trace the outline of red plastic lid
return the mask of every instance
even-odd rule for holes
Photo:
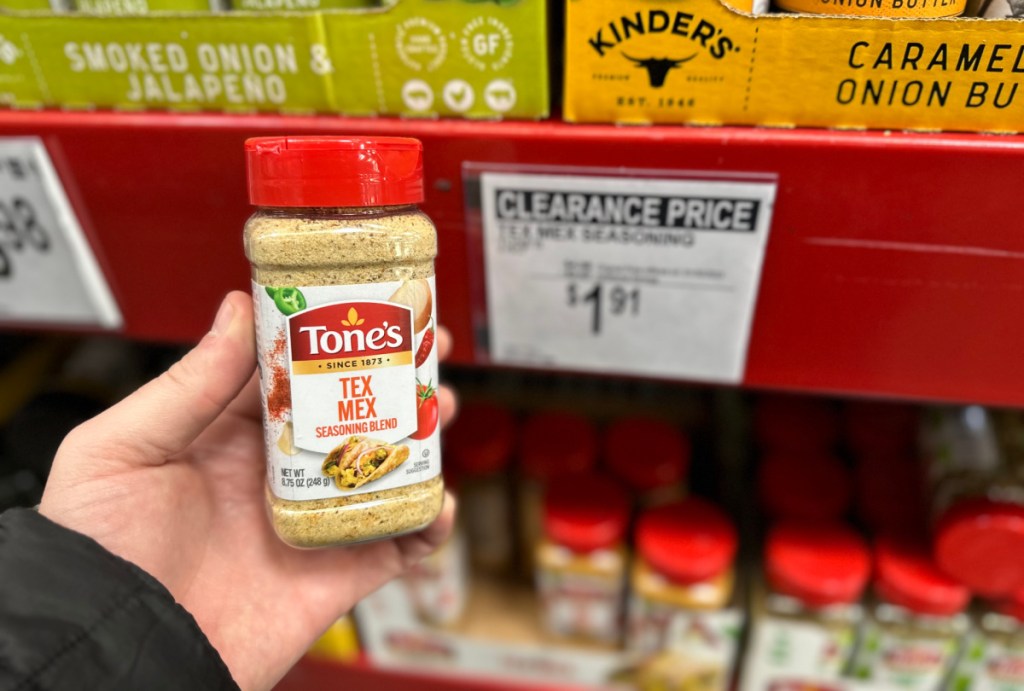
[[[660,420],[639,417],[621,419],[610,425],[605,436],[603,452],[606,464],[617,477],[637,492],[642,492],[680,484],[685,477],[690,459],[689,442],[680,430],[668,423]]]
[[[910,452],[916,447],[918,435],[919,415],[918,408],[911,405],[870,401],[854,401],[846,404],[844,411],[844,424],[847,442],[852,450],[860,455],[885,453],[898,454]]]
[[[766,543],[765,558],[766,576],[771,587],[777,592],[797,598],[812,607],[821,607],[833,604],[852,603],[859,599],[870,575],[870,556],[865,542],[849,528],[837,523],[806,523],[794,521],[784,521],[775,525],[769,533]]]
[[[737,549],[737,533],[728,516],[715,505],[701,499],[692,498],[650,510],[641,516],[637,525],[636,539],[638,552],[655,570],[676,581],[689,584],[708,580],[721,574],[732,565]]]
[[[484,402],[463,404],[456,418],[445,434],[445,457],[459,472],[468,476],[491,474],[505,470],[509,465],[515,442],[515,421],[510,411],[504,407]]]
[[[760,465],[758,479],[758,490],[761,503],[768,515],[774,518],[786,518],[816,520],[832,520],[841,518],[849,509],[852,498],[850,473],[838,459],[830,455],[788,455],[778,454],[766,457]]]
[[[523,426],[520,441],[520,458],[524,474],[529,478],[542,481],[565,474],[586,472],[592,470],[596,464],[597,452],[597,430],[589,420],[578,414],[565,412],[536,413],[527,419]]]
[[[1000,613],[1014,618],[1021,622],[1024,622],[1024,590],[1019,590],[1010,597],[994,604],[994,609]]]
[[[554,542],[576,552],[588,552],[613,546],[624,539],[628,521],[629,505],[626,493],[611,480],[595,475],[581,474],[573,476],[564,476],[552,481],[545,494],[543,508],[543,524],[546,535]]]
[[[250,138],[245,142],[250,202],[257,206],[282,207],[347,207],[415,204],[423,200],[423,164],[422,145],[417,139],[390,137],[295,136]]]
[[[753,425],[756,440],[764,451],[801,452],[830,452],[837,446],[840,439],[840,420],[835,407],[829,402],[817,399],[786,395],[772,395],[759,398],[754,406]]]
[[[1024,588],[1024,507],[1012,504],[992,502],[983,498],[957,503],[940,518],[935,532],[934,553],[936,562],[941,569],[980,595],[991,598],[1004,598]]]
[[[966,587],[943,574],[933,562],[930,554],[916,543],[885,537],[877,539],[874,552],[876,571],[874,585],[879,597],[888,602],[920,614],[938,616],[951,616],[964,610],[970,600],[970,592]]]

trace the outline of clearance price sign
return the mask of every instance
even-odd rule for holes
[[[490,357],[495,363],[736,383],[742,380],[749,336],[776,190],[774,179],[663,179],[543,174],[483,173],[480,178]]]

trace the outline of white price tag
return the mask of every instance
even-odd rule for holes
[[[121,314],[77,220],[42,141],[33,137],[0,138],[0,321],[20,323],[43,323],[73,325],[97,325],[108,328],[118,328],[122,323]]]
[[[490,173],[482,173],[481,184],[490,354],[495,363],[738,383],[742,379],[751,324],[776,190],[776,182]]]

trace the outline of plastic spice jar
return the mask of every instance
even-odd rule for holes
[[[738,543],[736,529],[727,515],[712,503],[695,497],[648,510],[639,517],[635,532],[636,555],[633,562],[627,632],[627,649],[645,653],[653,653],[665,649],[671,629],[681,633],[678,640],[673,640],[675,652],[691,653],[693,658],[715,662],[716,674],[726,685],[735,656],[742,619],[741,613],[733,606],[734,582],[734,562]]]
[[[466,531],[472,562],[476,568],[493,572],[504,572],[510,565],[513,557],[512,518],[511,506],[512,496],[509,486],[509,468],[515,445],[516,425],[514,417],[507,408],[487,402],[476,402],[463,405],[455,421],[445,434],[446,468],[453,468],[458,477],[458,492],[460,521]]]
[[[595,425],[587,418],[571,412],[538,412],[528,417],[523,424],[519,445],[518,517],[522,566],[526,574],[533,574],[535,547],[542,534],[541,523],[542,498],[548,482],[563,475],[585,473],[593,470],[597,462],[598,435]]]
[[[850,473],[838,458],[828,454],[778,454],[768,455],[760,464],[758,475],[758,493],[762,506],[770,517],[778,519],[827,520],[840,519],[849,509],[852,498]]]
[[[284,541],[299,547],[317,547],[377,539],[415,531],[428,525],[440,513],[443,495],[436,395],[437,363],[433,329],[436,323],[434,268],[436,233],[432,222],[415,207],[423,198],[421,145],[417,140],[396,138],[274,137],[246,141],[250,200],[258,209],[245,225],[245,251],[251,263],[268,467],[268,499],[274,528]]]
[[[860,601],[870,573],[870,554],[864,541],[850,529],[838,523],[782,521],[774,526],[767,537],[765,551],[765,569],[766,591],[760,593],[754,605],[753,635],[748,651],[742,688],[752,691],[770,688],[772,683],[783,679],[822,682],[836,681],[849,665],[863,611]]]
[[[1024,467],[1006,445],[1006,434],[1000,434],[993,418],[985,409],[978,406],[929,410],[924,437],[931,481],[932,514],[935,519],[933,553],[939,567],[978,594],[991,599],[1003,599],[1024,588],[1024,511]]]
[[[610,425],[605,432],[602,451],[606,467],[627,487],[631,489],[640,507],[650,507],[682,498],[684,481],[690,460],[690,442],[677,427],[667,422],[651,418],[631,417],[617,420]]]
[[[929,690],[940,688],[955,661],[970,622],[964,611],[971,597],[968,589],[940,572],[925,549],[911,542],[881,537],[874,547],[875,565],[874,598],[866,624],[855,667],[855,675],[876,684],[912,689]]]
[[[543,508],[543,537],[536,547],[536,582],[542,605],[542,619],[546,630],[556,636],[613,644],[619,641],[626,568],[625,536],[629,513],[627,495],[612,480],[592,475],[564,476],[552,483],[545,494]]]

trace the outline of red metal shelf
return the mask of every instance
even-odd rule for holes
[[[422,138],[426,149],[428,197],[425,209],[437,222],[441,235],[439,296],[442,318],[456,336],[454,362],[472,363],[473,351],[461,170],[464,162],[546,164],[775,173],[779,187],[744,381],[750,386],[1024,405],[1024,368],[1017,357],[1024,330],[1016,309],[1024,294],[1024,233],[1016,226],[1024,211],[1018,183],[1024,166],[1024,137],[717,128],[577,126],[554,122],[510,123],[208,115],[42,112],[0,112],[0,135],[42,135],[110,280],[125,317],[127,334],[139,339],[194,340],[204,331],[223,292],[248,286],[248,270],[241,248],[241,226],[248,214],[241,144],[246,136],[291,133],[401,134]]]

